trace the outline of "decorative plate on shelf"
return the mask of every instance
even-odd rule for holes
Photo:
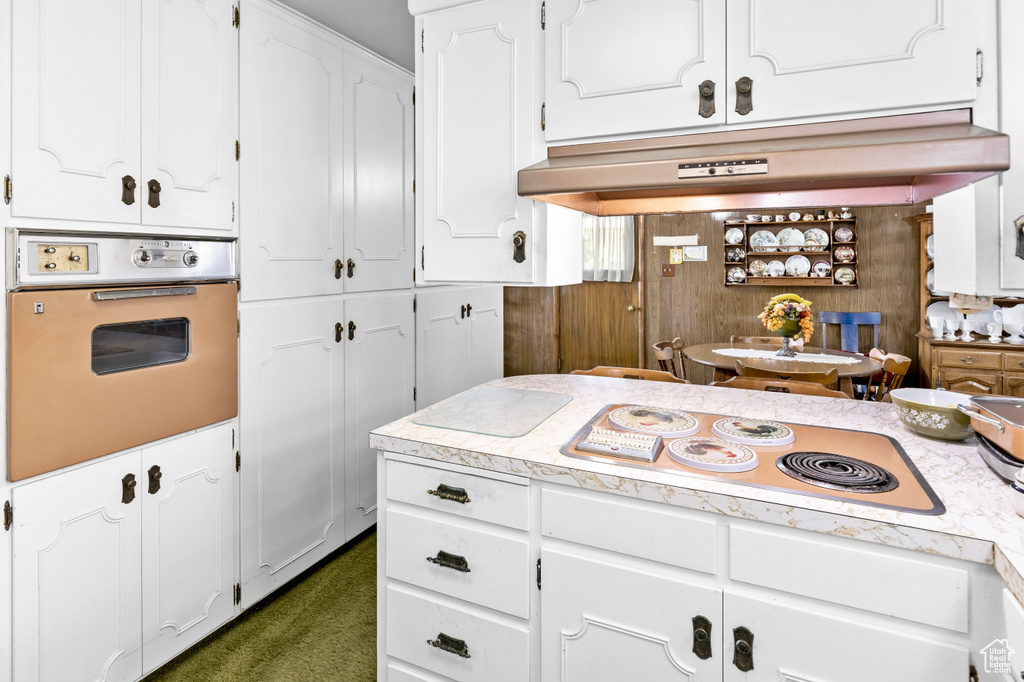
[[[805,241],[811,241],[823,248],[828,246],[829,242],[829,237],[827,232],[819,228],[810,228],[804,232],[804,237]]]
[[[927,287],[930,293],[934,296],[949,296],[950,292],[936,290],[934,287],[934,269],[930,268],[927,273],[926,278]]]
[[[681,411],[664,408],[634,405],[618,408],[609,413],[608,420],[612,425],[627,430],[659,435],[666,437],[683,437],[691,435],[699,431],[700,426],[695,418],[689,414]]]
[[[746,281],[746,274],[742,267],[731,267],[727,273],[727,281],[733,283],[738,283]]]
[[[847,267],[842,267],[835,270],[834,278],[837,283],[845,285],[853,284],[856,280],[856,276],[853,270]]]
[[[727,224],[742,224],[744,221],[741,219],[726,219],[724,222]]]
[[[787,251],[791,252],[800,251],[805,241],[804,236],[802,231],[796,228],[789,227],[781,230],[777,236],[781,247],[780,251]]]
[[[737,245],[743,242],[744,235],[743,230],[734,227],[729,229],[725,232],[725,241],[729,244]]]
[[[929,259],[934,259],[934,234],[927,236],[926,243],[926,254]]]
[[[727,254],[727,260],[731,262],[739,262],[744,260],[745,253],[742,247],[736,247],[728,249]]]
[[[763,446],[778,446],[787,445],[794,442],[795,438],[792,430],[783,424],[772,421],[735,418],[724,418],[715,422],[712,427],[712,431],[715,435],[732,442],[744,445]]]
[[[841,227],[835,231],[834,236],[836,242],[847,243],[852,242],[854,236],[852,230],[846,227]]]
[[[767,263],[766,274],[771,277],[778,277],[784,275],[786,270],[785,266],[782,261],[774,260]]]
[[[750,246],[752,251],[759,252],[772,252],[776,251],[779,244],[779,241],[775,234],[767,230],[760,230],[753,233],[750,237]]]
[[[668,445],[667,450],[671,459],[680,464],[702,470],[720,472],[739,472],[751,470],[758,466],[758,459],[756,453],[746,446],[717,438],[701,437],[672,439]]]
[[[789,212],[788,217],[790,221],[799,221],[801,216],[799,212],[794,211],[794,212]]]
[[[833,255],[837,261],[846,263],[851,262],[855,259],[856,254],[853,248],[849,246],[840,246],[835,248]]]
[[[786,275],[802,277],[807,276],[810,271],[811,265],[809,259],[802,255],[795,255],[787,259],[785,266]]]
[[[812,264],[811,271],[814,277],[827,277],[830,275],[832,268],[831,264],[827,261],[823,260],[819,260]]]
[[[751,261],[748,266],[748,271],[751,276],[760,277],[766,276],[767,265],[764,261],[758,260]]]

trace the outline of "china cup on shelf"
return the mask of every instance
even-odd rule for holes
[[[956,332],[959,325],[956,320],[945,319],[944,322],[946,333],[944,337],[945,340],[953,341],[957,340]]]
[[[989,336],[988,340],[994,343],[999,343],[1002,339],[1003,327],[1001,323],[995,322],[990,322],[985,325]]]
[[[937,339],[942,337],[945,326],[945,319],[940,317],[930,316],[927,319],[929,327],[932,337]]]

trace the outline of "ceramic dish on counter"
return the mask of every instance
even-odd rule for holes
[[[729,244],[734,245],[743,243],[744,234],[743,230],[734,227],[729,229],[725,233],[725,241]]]
[[[774,421],[733,418],[724,418],[715,422],[712,426],[712,432],[717,436],[725,440],[743,445],[756,446],[781,446],[793,443],[795,439],[793,431],[783,424]]]
[[[782,261],[774,260],[767,264],[766,272],[767,276],[774,277],[784,276],[786,268]]]
[[[839,246],[834,249],[833,254],[837,261],[845,263],[853,262],[856,256],[856,254],[853,248],[849,246]]]
[[[751,276],[760,277],[766,276],[767,265],[764,261],[754,260],[748,266],[748,271]]]
[[[805,241],[803,232],[796,228],[792,227],[781,229],[777,236],[780,247],[779,251],[797,252],[801,250]]]
[[[834,238],[836,242],[845,243],[852,242],[854,236],[852,230],[846,227],[841,227],[836,230],[834,234]]]
[[[741,283],[746,281],[746,274],[743,268],[739,267],[731,267],[727,273],[727,281],[733,283]]]
[[[734,247],[727,250],[727,260],[731,262],[739,262],[744,261],[745,253],[742,247]]]
[[[689,436],[699,431],[700,427],[697,421],[692,415],[678,410],[638,405],[619,407],[608,414],[608,421],[614,426],[628,430],[674,438]]]
[[[819,228],[810,228],[804,232],[804,238],[805,242],[810,241],[819,246],[822,250],[829,245],[829,237],[826,231]]]
[[[716,438],[698,437],[676,439],[669,442],[667,449],[670,458],[680,464],[701,470],[720,472],[737,472],[748,471],[758,466],[758,459],[756,453],[746,446]]]
[[[789,257],[785,264],[785,273],[790,276],[803,277],[807,276],[810,271],[811,264],[808,258],[802,255],[797,255]]]
[[[971,400],[970,395],[943,390],[915,388],[901,388],[890,391],[890,395],[900,420],[912,431],[924,436],[945,440],[963,440],[972,436],[974,432],[971,426],[971,418],[961,410],[959,406],[969,407]]]
[[[779,245],[779,241],[775,234],[767,230],[758,230],[751,235],[749,240],[751,251],[760,252],[772,252],[776,251]]]
[[[832,268],[831,264],[828,261],[820,260],[813,263],[811,270],[813,276],[822,278],[827,277],[831,274]]]
[[[841,267],[836,270],[834,274],[834,279],[838,284],[847,285],[853,284],[856,280],[856,275],[852,269],[847,267]]]

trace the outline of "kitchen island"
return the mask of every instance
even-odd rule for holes
[[[900,424],[891,405],[698,386],[564,375],[509,377],[487,385],[566,395],[572,399],[525,435],[510,438],[420,425],[416,414],[373,431],[371,441],[379,456],[379,679],[435,679],[423,670],[459,680],[638,679],[967,680],[972,666],[982,680],[1012,679],[984,669],[998,645],[1023,651],[1024,521],[1011,510],[1009,489],[982,463],[972,440],[954,444],[915,436]],[[942,515],[925,515],[732,483],[702,474],[631,467],[567,457],[559,449],[608,404],[634,404],[883,434],[897,440],[946,508]],[[516,414],[473,415],[489,434],[516,423]],[[1019,680],[1021,653],[1004,670]],[[417,628],[438,630],[425,638]]]

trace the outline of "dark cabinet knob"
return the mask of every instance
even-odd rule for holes
[[[716,110],[714,98],[715,90],[715,83],[710,80],[705,80],[699,86],[699,114],[701,117],[708,118],[714,115]]]
[[[748,77],[742,77],[736,81],[736,106],[735,111],[741,115],[746,115],[753,109],[752,102],[752,80]]]
[[[148,203],[151,208],[158,208],[160,205],[160,199],[161,185],[157,180],[152,179],[148,182],[149,196]]]
[[[122,202],[126,205],[131,205],[135,203],[134,191],[136,188],[136,182],[133,177],[129,175],[125,175],[122,179]]]

